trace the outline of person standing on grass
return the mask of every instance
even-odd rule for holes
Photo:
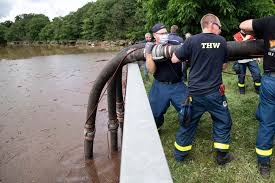
[[[239,27],[247,34],[255,34],[256,37],[264,39],[264,55],[263,64],[264,74],[261,80],[260,95],[260,99],[257,111],[256,116],[259,121],[258,135],[256,141],[256,152],[258,160],[258,166],[260,174],[265,178],[268,178],[270,175],[270,157],[272,154],[272,149],[275,131],[275,16],[269,16],[263,18],[257,19],[253,19],[247,20],[241,23]]]
[[[146,66],[146,62],[145,61],[143,68],[144,66],[144,76],[147,83],[147,85],[150,81],[149,74]],[[151,33],[147,32],[145,35],[145,40],[141,42],[143,43],[152,42],[152,37]]]
[[[153,36],[155,39],[155,43],[148,42],[145,46],[145,50],[146,64],[148,71],[153,74],[154,80],[151,87],[149,94],[149,100],[150,104],[156,124],[158,130],[163,125],[164,119],[164,115],[171,103],[178,112],[180,110],[181,104],[185,97],[187,88],[185,84],[184,84],[182,80],[182,76],[181,63],[176,64],[172,64],[170,59],[164,58],[163,57],[162,61],[155,62],[152,54],[152,50],[155,45],[164,45],[168,44],[168,33],[166,27],[160,23],[156,23],[152,28]]]
[[[235,61],[238,63],[234,63],[234,68],[238,67],[237,68],[239,69],[235,69],[236,74],[238,74],[238,85],[240,94],[245,94],[245,84],[246,68],[248,67],[249,71],[250,70],[254,83],[255,90],[257,94],[259,93],[259,89],[261,84],[261,72],[257,62],[257,59],[253,58],[254,59],[246,59]],[[255,40],[255,38],[251,35],[247,34],[242,31],[240,31],[233,36],[233,37],[235,41],[242,41]]]
[[[216,155],[215,160],[218,165],[224,165],[232,160],[232,156],[229,154],[230,134],[232,122],[226,99],[224,92],[224,86],[222,83],[222,71],[226,66],[228,56],[226,39],[219,35],[221,32],[221,24],[219,18],[212,14],[207,14],[202,17],[200,22],[202,30],[202,33],[194,35],[186,40],[182,47],[181,47],[172,55],[172,62],[175,63],[188,60],[190,66],[188,87],[189,95],[188,99],[192,106],[191,111],[189,114],[191,120],[188,125],[180,123],[180,125],[176,135],[176,139],[174,153],[174,158],[178,161],[183,161],[189,153],[192,148],[192,144],[197,126],[200,119],[204,112],[209,112],[213,121],[213,133],[214,147],[216,150]]]

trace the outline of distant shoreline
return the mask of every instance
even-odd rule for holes
[[[0,61],[5,60],[14,60],[24,58],[29,58],[37,56],[61,55],[68,54],[77,54],[95,52],[117,52],[131,45],[136,44],[128,40],[110,41],[81,41],[62,41],[40,42],[29,42],[23,41],[9,42],[4,46],[0,47]]]
[[[79,40],[63,40],[61,41],[37,41],[33,42],[25,41],[15,41],[9,42],[5,45],[2,45],[2,47],[6,47],[23,46],[41,46],[68,47],[89,48],[105,49],[110,50],[119,50],[123,48],[131,45],[135,43],[134,42],[127,40],[107,41],[99,41]]]
[[[6,44],[8,45],[4,47],[0,47],[0,61],[5,60],[15,60],[24,58],[25,59],[34,57],[39,56],[62,55],[71,54],[79,54],[101,52],[117,52],[121,50],[126,47],[127,47],[127,45],[123,46],[119,46],[118,43],[103,42],[99,42],[96,44],[91,45],[87,44],[52,44],[54,43],[49,44],[45,44],[31,43],[27,44],[26,42],[18,42],[15,44],[10,44],[12,43]]]

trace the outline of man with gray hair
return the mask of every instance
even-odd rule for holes
[[[144,38],[146,38],[138,43],[143,43],[152,42],[152,37],[151,33],[147,32],[144,37]],[[148,85],[150,81],[150,79],[149,75],[146,65],[146,61],[143,65],[144,72],[144,76],[147,83]]]
[[[174,45],[178,45],[183,44],[184,41],[183,40],[180,36],[179,37],[177,33],[178,27],[177,25],[172,25],[170,31],[170,33],[168,37],[168,43]]]
[[[182,37],[178,36],[177,31],[178,30],[178,26],[176,25],[172,25],[170,29],[170,32],[168,36],[168,43],[172,45],[179,45],[183,44],[184,41]],[[187,70],[188,68],[187,63],[183,62],[182,65],[182,72],[183,76],[182,77],[183,81],[187,81]]]

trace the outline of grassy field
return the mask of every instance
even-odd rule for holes
[[[175,183],[192,182],[257,182],[275,182],[275,163],[272,161],[272,171],[270,179],[266,180],[263,179],[258,172],[257,165],[257,161],[255,151],[255,141],[257,132],[258,122],[255,117],[255,113],[258,103],[259,98],[254,89],[253,82],[251,77],[246,77],[246,94],[240,96],[237,85],[237,76],[223,73],[223,81],[226,87],[226,93],[233,123],[231,134],[231,152],[234,157],[234,161],[223,167],[216,165],[214,161],[214,153],[212,137],[212,121],[209,114],[205,113],[201,119],[198,127],[190,156],[184,162],[180,163],[176,162],[173,157],[173,152],[176,132],[178,127],[178,123],[177,114],[174,108],[170,107],[165,116],[165,122],[160,135],[163,146],[171,173]],[[151,83],[145,84],[146,90],[149,91]],[[228,72],[231,72],[231,66],[228,67]]]

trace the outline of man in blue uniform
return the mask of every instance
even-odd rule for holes
[[[257,94],[258,92],[259,94],[259,90],[261,83],[260,84],[261,76],[261,72],[257,62],[257,59],[253,58],[254,59],[248,59],[238,60],[237,63],[234,63],[233,68],[238,76],[238,81],[239,79],[238,85],[240,94],[245,94],[245,85],[246,67],[247,69],[247,66],[250,71],[254,82],[254,86]],[[244,31],[240,31],[233,36],[233,37],[235,41],[242,41],[255,40],[255,38],[251,35],[249,35],[243,32]]]
[[[172,60],[173,63],[177,63],[180,61],[188,60],[190,65],[189,80],[188,86],[190,103],[192,104],[191,112],[190,116],[191,120],[188,125],[180,124],[179,129],[177,132],[174,152],[174,156],[177,161],[183,161],[192,148],[192,144],[196,129],[199,121],[204,112],[209,112],[213,121],[213,132],[214,148],[217,150],[216,159],[217,164],[223,165],[231,161],[231,157],[229,153],[230,134],[232,122],[225,95],[224,94],[224,87],[222,83],[222,69],[226,67],[227,57],[228,57],[226,40],[222,36],[218,36],[221,32],[221,24],[218,18],[212,14],[207,14],[202,17],[201,22],[202,33],[193,36],[187,39],[182,47],[177,50],[173,55]]]
[[[149,72],[153,74],[154,80],[150,90],[149,96],[149,100],[151,107],[155,120],[158,130],[162,125],[164,121],[164,115],[171,103],[175,108],[178,112],[180,110],[181,104],[185,97],[186,93],[186,85],[182,81],[182,76],[181,63],[176,64],[172,64],[170,60],[165,58],[161,61],[155,62],[152,56],[152,49],[154,45],[164,45],[168,43],[168,34],[167,30],[163,24],[158,23],[152,27],[153,36],[155,39],[155,44],[148,42],[145,46],[146,65]]]
[[[254,87],[257,94],[259,93],[260,86],[261,84],[260,79],[261,81],[261,72],[257,62],[257,59],[253,58],[254,59],[245,59],[236,61],[238,65],[237,67],[239,67],[239,73],[236,72],[236,73],[238,76],[238,83],[239,93],[241,94],[245,94],[245,84],[246,68],[248,68],[249,69],[254,82]]]
[[[174,45],[178,45],[183,44],[184,40],[177,34],[178,26],[176,25],[172,25],[170,31],[168,38],[168,43]]]
[[[259,126],[257,138],[256,143],[256,152],[258,159],[259,168],[260,174],[264,177],[269,177],[270,173],[270,157],[272,154],[272,150],[273,142],[275,131],[275,16],[271,16],[258,19],[252,19],[244,21],[240,25],[240,29],[248,34],[252,34],[254,33],[257,38],[264,38],[264,45],[265,49],[263,62],[264,74],[261,80],[260,96],[260,100],[257,111],[256,115],[259,122]]]
[[[178,26],[176,25],[172,25],[170,31],[168,38],[168,43],[172,45],[182,45],[184,42],[183,38],[181,37],[177,34]],[[183,75],[182,77],[183,81],[187,81],[187,63],[183,62],[182,65],[182,69]]]

